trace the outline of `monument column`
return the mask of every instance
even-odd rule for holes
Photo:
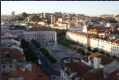
[[[53,49],[53,51],[58,51],[59,52],[58,46],[57,43],[57,33],[55,31],[55,43]]]

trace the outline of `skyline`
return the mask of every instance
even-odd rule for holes
[[[15,14],[21,14],[22,12],[31,13],[43,13],[41,12],[48,13],[59,12],[66,13],[70,13],[72,12],[78,14],[83,14],[91,16],[95,15],[94,16],[106,14],[114,14],[114,15],[118,13],[119,13],[119,2],[115,1],[108,2],[106,1],[107,2],[101,1],[95,1],[97,2],[88,1],[84,2],[80,1],[81,2],[75,1],[65,1],[67,2],[59,1],[61,2],[57,1],[46,1],[48,2],[44,1],[40,2],[32,1],[28,2],[28,1],[12,2],[14,1],[5,2],[1,1],[1,15],[11,15],[11,12],[14,11],[15,11]]]

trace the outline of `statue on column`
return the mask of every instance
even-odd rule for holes
[[[57,43],[57,33],[55,31],[55,43],[53,49],[54,53],[56,50],[56,52],[60,50],[59,49]]]

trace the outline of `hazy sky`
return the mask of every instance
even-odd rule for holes
[[[15,14],[19,14],[23,12],[30,13],[36,13],[47,12],[51,13],[57,11],[55,12],[60,12],[61,10],[62,14],[64,12],[68,13],[73,12],[77,14],[93,15],[111,14],[115,14],[119,13],[119,2],[117,1],[83,1],[85,2],[81,1],[38,1],[40,2],[36,1],[3,1],[5,2],[1,1],[1,14],[4,15],[10,15],[12,11],[15,11]]]

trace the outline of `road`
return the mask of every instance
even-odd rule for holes
[[[29,42],[31,47],[36,53],[37,56],[38,54],[40,61],[41,59],[42,65],[41,69],[43,73],[45,73],[51,80],[51,75],[53,75],[60,76],[60,72],[56,71],[51,67],[40,53],[39,49],[40,50],[41,49],[36,48],[35,44],[34,46],[31,42]]]

